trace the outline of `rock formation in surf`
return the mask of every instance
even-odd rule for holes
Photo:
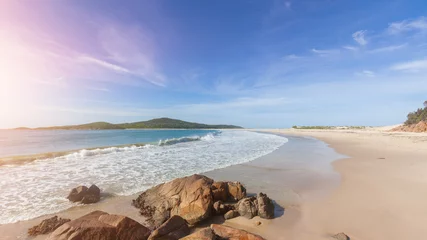
[[[72,189],[67,198],[68,199],[72,202],[80,202],[84,204],[89,204],[98,202],[100,199],[100,190],[96,185],[92,185],[88,188],[85,186],[80,186]]]

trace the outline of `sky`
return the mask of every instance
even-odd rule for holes
[[[83,0],[63,1],[19,1],[0,0],[0,128],[52,126],[104,121],[115,123],[140,121],[161,117],[167,117],[212,124],[233,124],[251,128],[278,128],[296,125],[362,125],[375,126],[397,124],[405,121],[407,113],[420,107],[427,98],[427,6],[424,0],[350,0],[297,0],[265,1],[255,0],[239,1],[162,0],[138,1]]]

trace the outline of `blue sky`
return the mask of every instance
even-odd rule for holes
[[[0,128],[73,124],[97,121],[126,122],[145,120],[158,117],[169,117],[198,122],[235,124],[247,127],[288,127],[294,125],[388,125],[403,122],[408,112],[420,107],[427,98],[427,4],[423,1],[339,1],[335,0],[269,1],[124,1],[4,1],[0,3],[0,47],[3,53],[0,57],[0,108],[4,115],[0,120]]]

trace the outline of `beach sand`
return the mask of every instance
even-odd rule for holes
[[[251,162],[204,173],[209,177],[219,180],[241,181],[246,185],[249,194],[265,192],[276,202],[276,219],[267,220],[256,217],[250,220],[240,217],[223,222],[224,224],[254,232],[270,240],[289,239],[326,239],[339,232],[344,232],[354,239],[422,239],[427,233],[427,228],[423,226],[427,219],[427,174],[427,134],[387,133],[384,129],[358,130],[262,130],[287,135],[290,141],[274,152]],[[78,206],[55,215],[74,219],[94,210],[102,210],[112,213],[125,215],[143,223],[144,218],[139,215],[138,210],[130,205],[135,196],[123,197],[107,197],[97,204],[85,206]],[[0,226],[1,239],[31,239],[26,236],[26,230],[49,216],[44,216],[37,219]],[[43,239],[47,236],[40,236],[35,239]],[[263,224],[255,226],[258,221]]]

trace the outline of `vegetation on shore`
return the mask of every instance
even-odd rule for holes
[[[30,130],[101,130],[124,129],[232,129],[241,128],[243,127],[232,125],[212,125],[189,122],[180,120],[168,118],[158,118],[152,120],[129,123],[114,124],[106,122],[97,122],[79,125],[58,126],[48,127],[34,128]],[[31,128],[24,128],[16,128],[16,130],[28,130]]]
[[[424,104],[424,108],[419,108],[415,111],[414,112],[410,112],[407,116],[407,119],[404,124],[407,125],[417,124],[422,121],[427,122],[427,101],[425,101]]]

